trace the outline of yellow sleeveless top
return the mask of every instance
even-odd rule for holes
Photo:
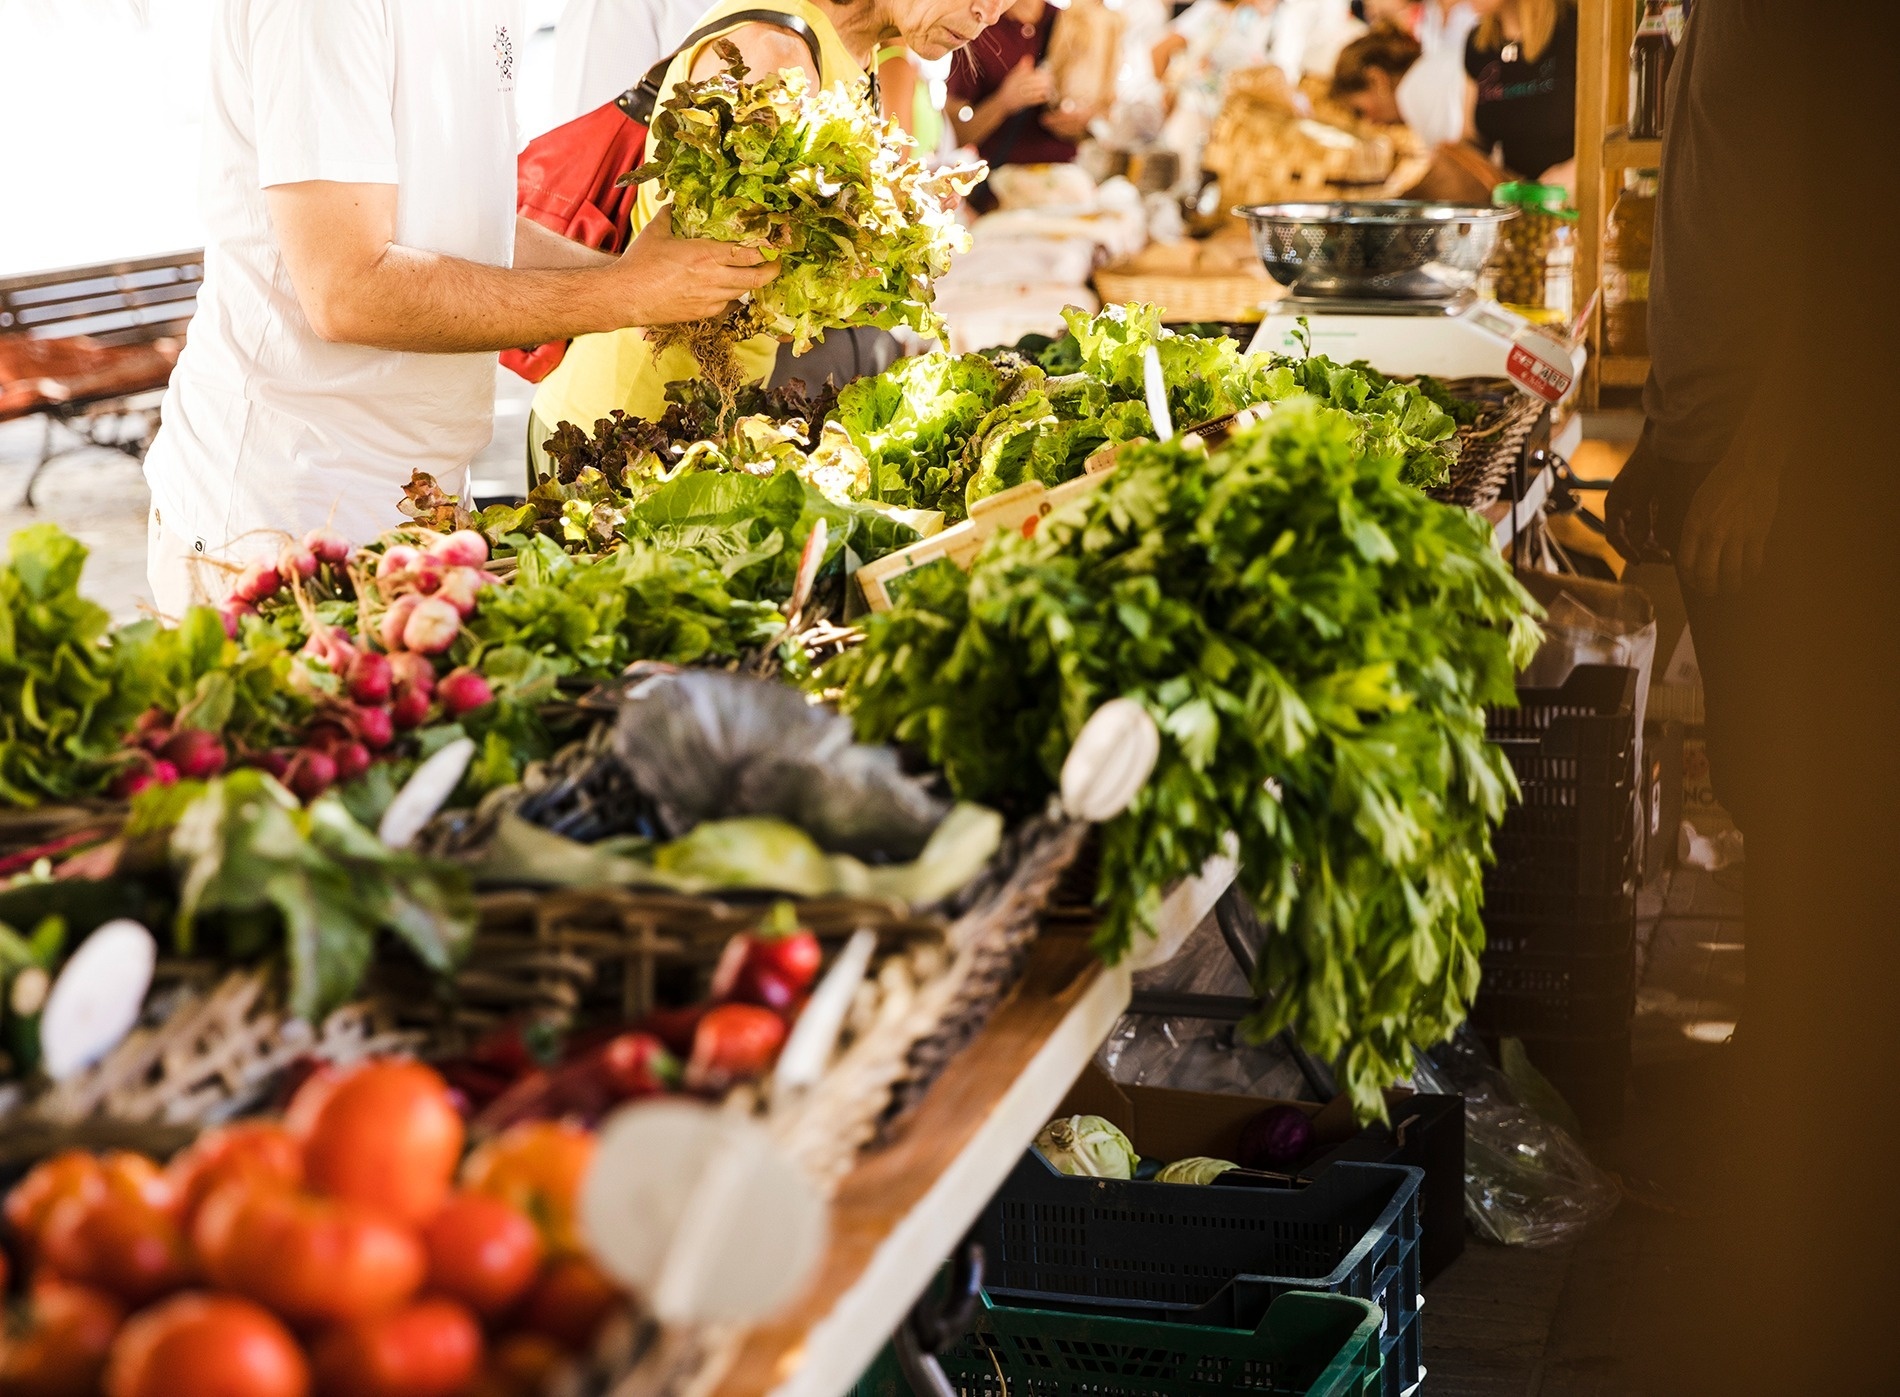
[[[657,356],[638,327],[574,339],[558,367],[539,385],[532,411],[550,429],[567,420],[591,432],[595,422],[619,408],[638,418],[657,419],[665,408],[664,390],[667,383],[698,377],[697,364],[684,348],[674,347]],[[696,29],[736,11],[769,8],[802,18],[818,36],[823,83],[862,82],[864,75],[826,15],[806,0],[721,0],[695,25]],[[775,338],[763,334],[736,347],[736,354],[750,381],[762,383],[771,373],[779,346]],[[662,205],[658,181],[642,184],[629,223],[634,234],[646,226]],[[674,57],[658,96],[661,103],[669,99],[676,85],[688,77],[701,49],[718,36]]]

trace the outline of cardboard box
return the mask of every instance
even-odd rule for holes
[[[1275,1104],[1293,1104],[1308,1114],[1314,1124],[1318,1152],[1289,1176],[1296,1182],[1308,1182],[1333,1163],[1344,1161],[1414,1165],[1426,1171],[1420,1195],[1421,1274],[1428,1284],[1463,1251],[1464,1239],[1464,1111],[1461,1097],[1397,1092],[1388,1095],[1391,1124],[1360,1128],[1344,1095],[1325,1104],[1119,1084],[1091,1061],[1054,1115],[1099,1114],[1122,1130],[1142,1155],[1167,1161],[1196,1156],[1233,1159],[1244,1124]]]

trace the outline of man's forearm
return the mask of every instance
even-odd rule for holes
[[[578,269],[608,265],[614,260],[611,255],[565,237],[530,219],[517,215],[514,264],[517,269]]]
[[[508,269],[390,244],[358,280],[328,296],[311,317],[315,330],[326,339],[386,350],[437,353],[489,352],[620,329],[622,325],[612,312],[606,260],[595,268]]]
[[[986,141],[999,129],[1012,113],[1006,109],[1000,93],[995,93],[973,106],[969,118],[953,117],[955,132],[960,144],[979,145]]]

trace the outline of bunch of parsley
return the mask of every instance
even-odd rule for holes
[[[1403,457],[1364,445],[1362,419],[1307,399],[1293,399],[1212,454],[1153,444],[1132,447],[1105,488],[1047,518],[1031,538],[999,532],[966,579],[944,565],[917,571],[895,610],[867,619],[865,644],[822,671],[865,740],[907,742],[944,770],[958,796],[1028,811],[1047,799],[1080,726],[1108,698],[1132,697],[1151,713],[1163,733],[1159,764],[1130,810],[1103,828],[1100,951],[1118,958],[1151,926],[1164,890],[1236,839],[1241,885],[1274,929],[1259,965],[1257,1031],[1293,1025],[1312,1051],[1338,1060],[1361,1113],[1382,1112],[1381,1089],[1409,1073],[1412,1045],[1440,1041],[1464,1018],[1478,981],[1480,879],[1492,830],[1514,788],[1507,762],[1485,739],[1484,704],[1512,702],[1515,669],[1537,637],[1533,606],[1472,517],[1429,500],[1403,479]]]

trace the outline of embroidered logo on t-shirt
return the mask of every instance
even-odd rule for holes
[[[507,26],[499,25],[495,28],[494,50],[500,77],[500,91],[505,94],[513,93],[514,87],[515,52],[513,42]]]

